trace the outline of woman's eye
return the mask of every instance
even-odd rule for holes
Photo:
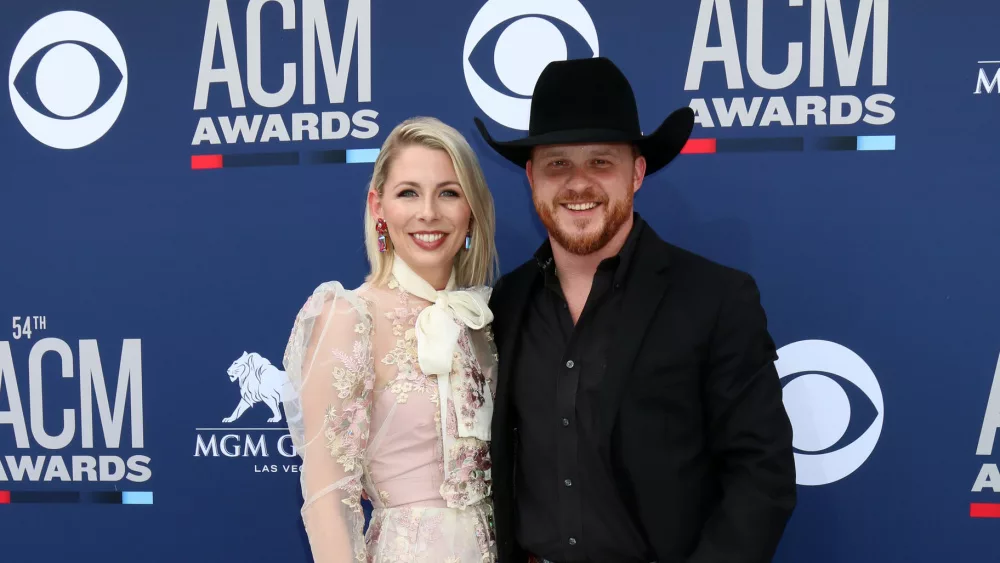
[[[441,195],[443,196],[450,197],[459,197],[459,195],[457,191],[453,190],[444,190]]]

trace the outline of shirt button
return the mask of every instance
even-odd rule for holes
[[[568,541],[569,545],[574,546],[575,546],[577,542],[576,539],[571,537]]]
[[[567,487],[571,487],[572,485],[572,480],[568,479],[567,478],[564,482],[565,486]]]
[[[562,426],[567,427],[570,425],[570,421],[566,418],[563,418],[562,421]]]
[[[572,369],[574,366],[575,365],[573,361],[571,360],[570,360],[566,362],[566,367]]]

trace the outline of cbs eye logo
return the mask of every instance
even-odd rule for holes
[[[28,133],[44,144],[57,149],[74,149],[86,146],[101,138],[114,124],[123,108],[128,82],[126,61],[119,41],[104,23],[90,15],[75,11],[61,11],[42,18],[27,30],[14,49],[9,72],[9,91],[15,115]],[[116,86],[113,79],[102,80],[102,68],[112,76],[116,67],[121,79]],[[106,99],[103,103],[95,104],[100,94]]]
[[[779,358],[775,363],[783,388],[783,402],[793,427],[793,447],[798,484],[812,486],[829,484],[844,478],[856,471],[871,455],[879,439],[883,425],[884,407],[881,389],[872,369],[854,352],[836,343],[819,340],[805,340],[786,345],[778,351]]]
[[[544,67],[551,62],[571,58],[599,57],[598,39],[594,23],[584,7],[576,0],[489,0],[479,11],[470,25],[465,41],[463,53],[463,66],[466,83],[473,98],[482,111],[495,121],[511,129],[528,130],[531,96],[536,82]],[[476,59],[486,78],[474,69],[472,59]],[[489,43],[495,43],[492,53],[492,64],[483,59],[490,58]],[[485,48],[476,49],[482,41]],[[487,80],[497,85],[491,86]]]

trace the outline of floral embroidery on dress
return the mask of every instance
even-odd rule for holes
[[[413,319],[414,324],[418,312],[402,308],[396,308],[395,310],[385,313],[385,317],[392,323],[393,335],[398,337],[395,343],[395,347],[383,357],[382,363],[386,365],[395,365],[400,372],[409,371],[407,372],[417,371],[417,356],[415,330],[411,329],[404,329],[407,320]]]
[[[285,366],[292,381],[303,397],[324,396],[323,409],[302,413],[305,406],[299,398],[286,400],[285,409],[294,440],[312,477],[303,481],[303,517],[316,560],[349,560],[373,563],[496,563],[496,542],[493,536],[489,444],[476,438],[459,438],[460,425],[482,405],[495,368],[490,328],[476,332],[463,327],[455,354],[447,409],[442,409],[438,377],[422,373],[416,354],[415,319],[427,304],[411,297],[390,279],[390,291],[361,289],[349,291],[334,282],[321,286],[300,310],[286,349]],[[410,505],[413,484],[379,480],[387,466],[390,476],[407,470],[438,467],[431,490],[418,491],[417,503]],[[377,457],[416,424],[425,432],[417,448],[408,443],[405,458]],[[362,491],[368,491],[375,509],[367,530],[363,531]],[[351,545],[331,544],[330,537],[345,537],[344,533],[329,534],[330,526],[342,528]],[[384,413],[375,397],[386,390],[395,395]],[[329,520],[329,512],[313,508],[332,501],[343,508]],[[447,507],[421,505],[422,500],[439,496]],[[383,370],[388,382],[376,381],[376,367]]]
[[[368,540],[369,544],[380,544],[376,552],[369,554],[369,560],[381,563],[436,563],[438,555],[436,551],[431,553],[433,547],[445,539],[443,525],[445,515],[438,509],[430,509],[418,507],[401,507],[389,511],[379,510],[373,514]],[[392,538],[382,542],[383,538]]]
[[[380,538],[383,525],[383,519],[379,518],[372,518],[366,535],[366,543],[370,545],[378,544]],[[372,553],[368,553],[368,561],[372,561]]]
[[[403,303],[403,307],[395,307],[392,311],[385,313],[385,318],[391,322],[393,335],[401,338],[396,338],[395,347],[386,354],[381,360],[383,364],[397,366],[397,376],[388,383],[388,387],[397,398],[397,402],[404,403],[408,400],[408,393],[413,391],[426,392],[437,387],[435,382],[420,371],[417,356],[417,346],[415,330],[407,327],[414,326],[421,309],[417,307],[410,307],[404,293],[400,291]]]
[[[492,528],[485,526],[480,522],[475,527],[476,537],[483,555],[482,560],[484,563],[488,563],[493,560],[490,551],[490,547],[495,545],[495,534]]]
[[[358,323],[354,331],[361,336],[354,343],[350,353],[337,349],[329,352],[339,364],[332,369],[333,385],[339,398],[345,400],[338,406],[331,405],[326,409],[324,434],[328,450],[341,466],[346,474],[351,474],[362,470],[365,443],[367,439],[370,420],[371,393],[374,383],[370,368],[371,362],[369,335],[363,323]],[[356,513],[361,514],[360,495],[363,487],[359,479],[352,479],[341,487],[346,493],[343,503]]]
[[[458,435],[458,428],[457,417],[452,403],[449,403],[447,411],[446,433],[451,438],[455,439]]]
[[[490,496],[491,490],[490,470],[492,466],[488,448],[484,443],[474,439],[459,439],[453,447],[451,454],[451,471],[441,486],[441,493],[447,502],[449,506],[456,507],[468,506]]]
[[[477,410],[485,404],[485,394],[488,390],[488,382],[471,347],[471,343],[467,333],[463,333],[459,341],[459,346],[462,353],[458,356],[460,361],[456,363],[456,368],[472,375],[470,382],[468,378],[459,378],[459,380],[467,382],[457,390],[456,397],[462,401],[461,406],[465,424],[468,429],[473,428],[473,421]]]
[[[483,394],[487,391],[489,384],[476,358],[468,331],[463,331],[459,339],[459,350],[454,354],[453,374],[468,373],[472,375],[471,379],[463,377],[454,377],[453,381],[466,382],[453,388],[454,401],[448,403],[444,432],[451,444],[450,451],[442,453],[448,460],[448,471],[440,488],[440,493],[450,507],[460,508],[472,505],[490,496],[491,490],[489,444],[474,438],[459,438],[457,408],[463,409],[464,420],[469,421],[475,414],[475,409],[483,405],[485,401]],[[435,419],[441,419],[439,413]],[[442,458],[442,471],[444,466]]]
[[[430,542],[438,541],[441,537],[441,526],[444,516],[439,512],[425,514],[425,509],[405,507],[394,511],[393,521],[399,531],[405,530],[408,537],[414,540],[418,538]]]
[[[438,436],[443,436],[439,392],[436,386],[429,399],[435,407],[433,419],[435,424],[435,431]],[[439,472],[443,475],[445,470],[444,467],[444,444],[443,440],[436,440],[434,453]]]
[[[332,351],[333,356],[343,365],[333,368],[333,385],[338,391],[338,397],[346,400],[342,403],[340,413],[334,406],[330,406],[327,411],[325,433],[331,453],[348,473],[361,469],[364,443],[370,421],[371,393],[375,380],[367,375],[370,362],[369,347],[365,336],[361,340],[355,341],[351,356],[340,350]]]

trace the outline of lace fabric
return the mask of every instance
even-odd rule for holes
[[[469,420],[494,397],[497,359],[489,326],[477,331],[460,324],[458,344],[452,358],[450,396],[443,414],[437,376],[422,373],[417,358],[415,326],[419,313],[431,303],[409,294],[392,278],[387,287],[362,286],[351,291],[334,281],[321,284],[298,312],[286,349],[283,363],[296,393],[284,402],[291,438],[303,462],[301,485],[303,500],[301,513],[316,563],[354,561],[389,562],[494,562],[496,557],[492,526],[489,443],[458,430],[458,419]],[[363,489],[376,508],[366,538],[363,534],[364,515],[360,502]]]

